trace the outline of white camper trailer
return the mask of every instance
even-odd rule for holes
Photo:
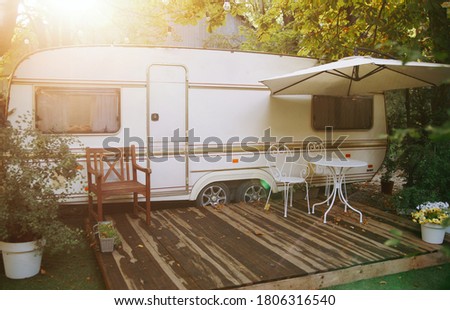
[[[386,151],[386,120],[383,94],[366,97],[339,98],[319,96],[271,96],[270,90],[258,81],[265,78],[288,73],[294,70],[315,66],[315,59],[258,53],[176,48],[115,46],[84,46],[48,49],[27,56],[16,68],[11,79],[8,110],[15,110],[10,116],[12,120],[19,115],[30,111],[36,127],[46,133],[63,133],[77,136],[83,145],[73,145],[73,151],[84,155],[83,147],[109,147],[137,145],[141,159],[151,167],[151,200],[197,200],[201,206],[205,202],[197,197],[213,189],[221,191],[220,204],[233,198],[237,200],[249,200],[261,198],[264,194],[248,195],[265,188],[260,184],[268,184],[275,192],[279,189],[268,170],[264,156],[268,143],[284,141],[294,149],[300,161],[305,161],[306,141],[321,139],[333,153],[340,151],[344,156],[367,161],[369,167],[353,169],[347,174],[346,182],[369,180],[380,167]],[[81,184],[72,197],[79,202],[88,198]],[[315,184],[324,184],[326,178],[315,175],[310,181]],[[334,127],[332,135],[324,130],[326,125]],[[84,159],[80,155],[80,162],[84,164]]]

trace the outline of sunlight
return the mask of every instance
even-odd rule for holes
[[[66,14],[70,14],[70,15],[74,14],[85,13],[91,12],[99,9],[100,5],[99,0],[65,0],[63,1],[59,0],[55,0],[51,2],[52,9],[56,10],[60,13],[65,15]]]
[[[109,18],[107,17],[111,8],[108,5],[108,1],[102,0],[48,0],[48,8],[54,16],[59,16],[64,19],[69,20],[73,23],[78,25],[89,24],[95,26],[100,26],[107,22]]]

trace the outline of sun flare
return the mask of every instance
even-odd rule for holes
[[[109,22],[110,19],[111,7],[106,0],[48,0],[48,8],[52,15],[57,16],[75,25],[81,26],[82,25],[90,25],[96,27],[103,25]]]
[[[101,5],[99,0],[52,0],[51,3],[52,9],[56,10],[60,13],[65,14],[69,14],[86,13],[94,11],[100,8]]]

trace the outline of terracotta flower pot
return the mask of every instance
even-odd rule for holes
[[[394,183],[393,181],[381,181],[381,191],[383,194],[392,195],[393,191]]]

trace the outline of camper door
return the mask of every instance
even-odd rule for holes
[[[160,193],[166,196],[181,195],[188,192],[188,160],[187,152],[188,142],[186,137],[187,123],[187,71],[184,66],[177,65],[156,64],[149,66],[148,75],[148,131],[147,133],[148,149],[152,172],[151,179],[152,195]]]

